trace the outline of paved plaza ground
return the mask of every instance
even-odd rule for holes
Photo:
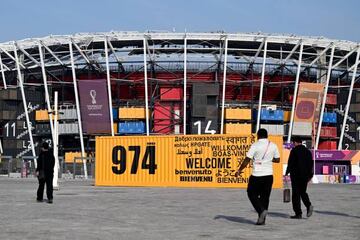
[[[346,185],[342,184],[332,185],[311,185],[309,191],[315,210],[314,214],[310,219],[294,220],[288,218],[292,212],[290,203],[282,203],[282,190],[276,190],[272,191],[269,213],[265,226],[255,226],[256,214],[248,201],[245,189],[200,189],[174,188],[94,187],[92,180],[67,180],[60,183],[60,190],[54,192],[54,204],[42,203],[37,203],[34,198],[38,182],[34,179],[10,179],[6,177],[0,177],[0,239],[136,239],[140,240],[147,239],[279,239],[333,239],[342,240],[349,239],[354,240],[360,238],[360,185]]]

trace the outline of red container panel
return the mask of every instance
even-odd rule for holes
[[[172,134],[173,132],[173,130],[171,126],[167,125],[154,125],[153,132],[155,133],[168,134]]]
[[[181,100],[183,96],[183,92],[182,88],[173,88],[164,87],[160,88],[160,99],[163,100],[172,101]]]
[[[172,115],[171,110],[172,109],[171,106],[166,106],[158,104],[155,104],[154,109],[154,120],[171,119]]]
[[[173,127],[171,123],[171,120],[155,120],[154,123],[153,132],[156,133],[168,134],[173,133]]]
[[[323,137],[337,137],[337,128],[335,127],[322,127],[321,130],[320,136]]]
[[[318,149],[321,150],[335,150],[337,149],[337,145],[336,141],[326,141],[319,143]]]
[[[326,103],[326,104],[331,105],[336,105],[337,103],[337,95],[335,94],[327,94]]]
[[[163,103],[156,102],[154,108],[154,120],[165,120],[170,119],[168,120],[174,119],[178,119],[182,117],[182,111],[180,104],[176,104],[167,102],[161,102]]]

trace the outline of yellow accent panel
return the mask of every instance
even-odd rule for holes
[[[233,108],[227,108],[229,109],[225,109],[225,119],[230,120],[251,120],[251,109],[247,109]]]
[[[120,108],[119,109],[119,119],[145,119],[145,108],[139,108],[135,107],[131,108],[126,107],[122,107]]]
[[[81,157],[81,152],[65,152],[65,163],[72,163],[74,162],[74,158],[77,157]],[[77,158],[76,163],[82,163],[82,160],[80,159],[78,159]]]
[[[291,111],[284,111],[284,122],[290,122],[291,115]]]
[[[114,123],[113,126],[115,135],[118,131],[118,123]]]
[[[252,130],[252,128],[251,124],[247,124],[231,123],[226,123],[225,125],[225,129],[224,129],[226,134],[234,134],[247,135],[251,134]]]
[[[38,121],[49,121],[49,117],[48,112],[47,110],[36,110],[35,115],[35,120]]]
[[[281,162],[284,164],[288,164],[289,154],[290,156],[290,151],[291,150],[287,149],[284,148],[283,150]]]
[[[351,159],[351,163],[352,165],[356,165],[359,164],[360,160],[360,151],[358,151]]]
[[[252,168],[248,166],[241,177],[235,176],[236,171],[243,160],[252,143],[256,140],[254,135],[188,135],[184,136],[142,136],[96,137],[96,154],[95,185],[100,186],[157,186],[162,187],[166,186],[177,187],[209,187],[232,188],[246,188]],[[274,181],[273,188],[282,188],[282,163],[274,163]],[[277,145],[282,156],[282,137],[278,136],[270,136],[269,139]]]

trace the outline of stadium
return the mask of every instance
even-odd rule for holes
[[[302,136],[306,145],[316,153],[315,174],[333,176],[322,181],[353,182],[359,181],[360,119],[359,44],[354,42],[306,36],[213,32],[209,33],[139,32],[108,32],[104,33],[86,33],[20,40],[0,44],[0,61],[1,73],[0,108],[1,148],[2,159],[32,159],[36,157],[40,143],[44,141],[52,143],[58,135],[58,153],[65,163],[75,163],[75,158],[92,160],[96,153],[95,139],[100,136],[138,137],[143,136],[153,137],[167,135],[247,135],[254,134],[260,128],[266,128],[270,135],[278,136],[284,142],[284,156],[292,136],[297,135]],[[55,110],[56,105],[57,130],[52,122]],[[92,115],[87,113],[95,109],[101,112]],[[94,105],[90,110],[88,101]]]

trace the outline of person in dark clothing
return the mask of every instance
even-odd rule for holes
[[[307,217],[311,216],[313,212],[313,206],[310,201],[309,197],[307,193],[307,186],[308,182],[312,179],[313,175],[313,168],[314,164],[312,155],[311,151],[307,149],[303,144],[302,146],[302,141],[300,137],[294,137],[293,140],[295,147],[291,150],[288,162],[287,170],[285,175],[290,174],[291,183],[292,187],[292,204],[295,215],[290,217],[293,219],[301,219],[302,217],[301,203],[300,199],[302,200],[307,209]]]
[[[44,142],[42,145],[42,148],[37,161],[36,176],[38,177],[39,185],[37,192],[37,201],[42,203],[43,199],[44,186],[46,183],[46,192],[48,200],[48,204],[53,202],[53,179],[54,171],[55,159],[52,152],[50,150],[49,152],[49,147],[48,143]]]

